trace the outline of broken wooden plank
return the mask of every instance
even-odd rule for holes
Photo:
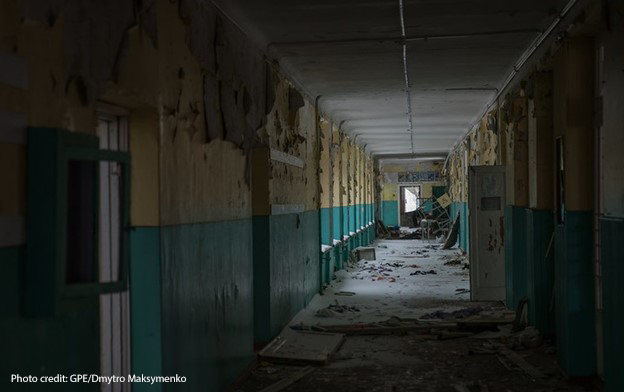
[[[404,334],[411,332],[426,333],[436,334],[430,331],[441,329],[452,329],[457,327],[456,323],[433,323],[431,324],[405,325],[391,326],[386,326],[378,324],[344,325],[314,326],[303,326],[299,325],[295,326],[291,326],[291,329],[300,330],[320,331],[325,332],[340,333],[348,336],[371,335]]]
[[[530,376],[536,379],[540,379],[546,377],[539,370],[529,363],[517,353],[505,347],[500,346],[499,351],[507,358]]]
[[[293,384],[312,372],[315,369],[311,366],[306,366],[297,372],[288,377],[277,382],[261,390],[260,392],[278,392]]]
[[[287,329],[259,352],[259,357],[264,360],[272,362],[326,364],[330,359],[334,355],[344,342],[345,338],[344,334],[309,331],[295,331],[291,329]]]
[[[471,316],[464,319],[458,319],[457,324],[460,329],[473,329],[490,328],[494,329],[501,325],[510,324],[514,322],[514,318],[510,316],[496,317],[489,317],[481,315],[477,315],[475,316]]]

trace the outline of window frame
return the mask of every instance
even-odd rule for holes
[[[94,259],[95,282],[89,283],[81,283],[67,284],[65,274],[67,263],[67,251],[66,247],[67,239],[67,222],[61,222],[58,232],[58,256],[60,261],[57,265],[61,290],[64,297],[78,297],[123,291],[127,288],[129,253],[129,234],[130,162],[129,153],[125,152],[72,146],[63,149],[59,158],[59,163],[61,167],[59,181],[59,194],[57,208],[61,217],[66,217],[68,209],[67,197],[68,171],[69,162],[73,160],[95,162],[116,162],[121,164],[123,175],[121,199],[121,229],[119,279],[114,282],[99,282],[100,275],[99,260],[99,252],[96,248]],[[99,192],[96,192],[97,201],[94,209],[96,227],[100,221],[99,202]],[[95,243],[99,243],[98,236]]]
[[[128,286],[130,248],[129,237],[130,225],[131,157],[129,152],[107,150],[99,148],[99,140],[97,136],[55,128],[28,128],[27,159],[27,235],[25,267],[23,273],[23,298],[22,315],[29,317],[51,316],[92,306],[100,294],[126,291]],[[99,282],[99,252],[97,248],[94,260],[94,281],[86,283],[66,283],[67,251],[67,227],[69,162],[73,160],[96,162],[118,162],[122,168],[122,189],[120,193],[120,242],[119,279],[114,282]],[[97,228],[99,219],[99,191],[97,191],[94,209]],[[100,187],[97,179],[96,187]]]

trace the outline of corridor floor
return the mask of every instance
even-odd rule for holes
[[[514,351],[543,374],[543,378],[536,379],[508,361],[501,354],[491,350],[494,345],[512,346],[513,337],[505,336],[494,339],[475,339],[475,336],[443,340],[431,335],[411,332],[399,335],[347,336],[346,341],[327,365],[315,367],[313,371],[280,391],[314,392],[319,391],[493,391],[589,391],[600,390],[593,380],[566,380],[557,365],[553,347],[547,341],[533,348],[513,347]],[[466,260],[457,249],[442,251],[439,243],[416,240],[382,240],[375,242],[376,261],[362,260],[337,273],[334,281],[291,321],[290,326],[319,326],[369,323],[385,321],[393,317],[402,319],[429,318],[446,318],[453,311],[467,311],[477,309],[501,313],[505,311],[501,303],[475,303],[469,301],[469,270],[465,268]],[[242,392],[260,391],[297,373],[302,367],[260,361],[245,381],[234,390]]]

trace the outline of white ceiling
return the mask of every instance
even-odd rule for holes
[[[555,18],[567,1],[560,0],[404,0],[405,41],[402,40],[399,0],[213,0],[218,7],[265,50],[269,57],[277,61],[283,71],[313,98],[319,97],[321,111],[367,147],[368,151],[379,156],[446,154],[457,139],[462,136],[496,94],[518,59],[532,42]],[[403,61],[403,42],[407,44],[407,62],[410,85],[413,146],[408,124],[408,110]]]

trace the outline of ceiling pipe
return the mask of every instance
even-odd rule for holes
[[[516,34],[540,34],[543,30],[535,29],[515,29],[511,30],[502,30],[471,33],[462,33],[431,35],[403,36],[363,38],[324,40],[296,41],[281,41],[269,43],[266,48],[268,53],[271,47],[284,46],[319,45],[338,44],[373,43],[380,43],[391,42],[397,44],[402,44],[410,42],[449,39],[475,38],[492,36]]]
[[[404,13],[403,0],[399,0],[400,22],[401,26],[402,40],[403,38],[402,49],[403,65],[405,84],[406,101],[407,109],[408,128],[407,130],[410,134],[411,151],[414,152],[413,124],[412,119],[412,107],[410,85],[408,68],[407,53],[407,45],[405,40],[406,36],[405,21]]]

